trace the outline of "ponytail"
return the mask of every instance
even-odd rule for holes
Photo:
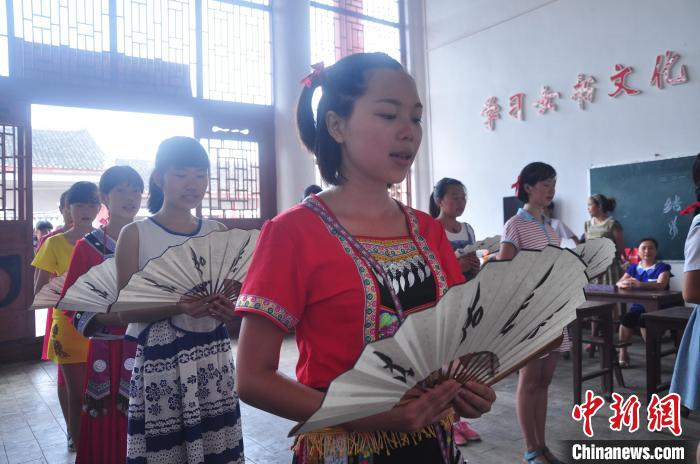
[[[356,53],[345,57],[327,68],[318,69],[303,81],[305,85],[298,100],[296,120],[300,137],[306,148],[314,154],[323,180],[329,185],[339,185],[345,180],[340,172],[342,157],[341,145],[331,136],[327,128],[326,117],[328,112],[332,111],[341,118],[349,118],[353,111],[355,100],[366,93],[370,71],[381,69],[403,70],[402,64],[383,53]],[[317,87],[323,88],[323,94],[319,102],[315,119],[312,104],[313,94]]]
[[[433,193],[430,194],[429,203],[429,211],[430,215],[434,218],[438,218],[440,211],[440,209],[434,197]]]
[[[297,106],[297,112],[296,116],[298,129],[301,140],[305,147],[312,153],[316,151],[316,124],[314,118],[312,106],[312,101],[314,92],[319,85],[319,78],[311,81],[308,87],[304,87],[300,95]]]
[[[611,197],[607,197],[602,194],[595,194],[590,197],[594,202],[594,203],[600,207],[605,214],[610,213],[614,211],[617,203],[615,199]]]
[[[466,192],[466,188],[463,183],[456,179],[446,177],[439,180],[435,185],[429,201],[429,213],[433,218],[437,218],[440,213],[439,201],[441,201],[447,193],[448,187],[453,185],[461,187]]]
[[[147,206],[150,213],[153,214],[157,213],[162,207],[164,202],[164,193],[162,189],[158,186],[154,180],[155,170],[151,175],[149,179],[149,195],[147,201]]]

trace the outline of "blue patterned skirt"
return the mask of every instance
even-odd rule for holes
[[[700,410],[700,305],[696,305],[692,313],[685,330],[678,350],[670,390],[671,393],[678,393],[681,398],[681,404],[692,410]]]
[[[244,463],[242,434],[239,405],[234,383],[234,368],[229,337],[224,324],[209,332],[191,332],[179,329],[167,319],[152,324],[139,335],[134,367],[131,380],[128,418],[127,463],[170,464],[203,463],[212,464]]]

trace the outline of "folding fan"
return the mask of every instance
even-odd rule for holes
[[[77,279],[67,290],[64,296],[58,302],[56,307],[63,310],[95,312],[100,313],[107,312],[111,304],[115,302],[118,294],[117,273],[116,262],[112,257],[91,268],[84,274]]]
[[[616,247],[613,241],[607,238],[590,239],[577,246],[574,251],[586,264],[587,268],[586,270],[589,280],[594,278],[607,271],[614,259],[616,252]]]
[[[458,258],[462,256],[476,251],[485,249],[488,250],[489,254],[499,251],[501,239],[501,235],[497,235],[475,242],[474,244],[455,250],[455,254]]]
[[[259,232],[255,230],[247,231],[234,229],[225,231],[217,231],[204,236],[191,238],[180,245],[168,248],[162,255],[149,261],[142,270],[132,276],[128,283],[119,293],[117,300],[109,311],[125,311],[165,306],[179,302],[183,298],[199,298],[219,293],[234,301],[237,297],[253,253]]]
[[[32,310],[48,308],[55,306],[60,297],[65,279],[65,273],[59,276],[51,278],[48,283],[43,286],[35,296],[30,308]]]
[[[450,288],[434,308],[409,315],[393,336],[366,345],[354,367],[338,377],[331,383],[320,408],[306,421],[293,428],[290,435],[308,432],[376,414],[391,409],[415,386],[427,388],[451,376],[462,383],[472,380],[491,385],[513,372],[561,337],[563,329],[576,318],[576,308],[585,301],[583,288],[588,281],[584,262],[570,250],[550,246],[541,251],[522,250],[513,260],[488,262],[475,279],[467,283]]]

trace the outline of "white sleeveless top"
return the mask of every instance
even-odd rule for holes
[[[139,269],[143,269],[150,260],[161,255],[170,247],[179,245],[192,237],[203,236],[220,229],[219,223],[211,220],[200,219],[198,228],[191,234],[181,234],[168,229],[149,217],[135,222],[139,235]],[[182,330],[194,332],[209,332],[217,328],[222,322],[210,317],[194,318],[186,314],[180,314],[170,317],[171,324]],[[129,323],[126,333],[129,337],[137,338],[151,323],[143,322]]]

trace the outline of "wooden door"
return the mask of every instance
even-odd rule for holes
[[[37,357],[40,346],[35,336],[34,312],[27,310],[33,298],[33,270],[30,265],[34,253],[32,240],[33,226],[32,222],[31,145],[31,131],[28,105],[4,104],[0,101],[0,303],[0,361]]]

